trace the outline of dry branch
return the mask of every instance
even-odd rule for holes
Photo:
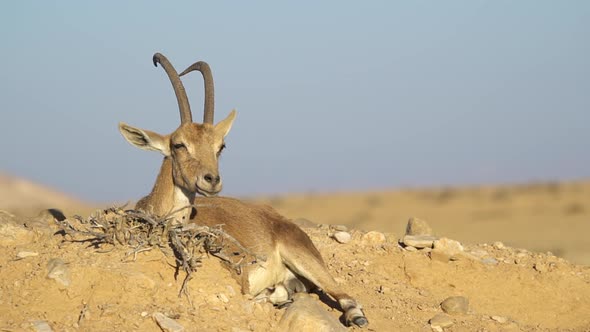
[[[176,277],[181,269],[186,273],[179,295],[185,294],[190,301],[187,284],[191,278],[191,274],[201,266],[203,255],[210,254],[218,257],[239,274],[244,266],[267,260],[266,257],[258,256],[243,246],[234,238],[224,231],[222,225],[214,227],[201,226],[193,224],[184,225],[176,223],[171,216],[174,211],[162,218],[143,211],[131,210],[125,210],[121,207],[110,207],[112,208],[98,210],[85,219],[79,216],[75,216],[58,222],[60,230],[58,233],[63,234],[65,242],[89,243],[89,247],[96,248],[98,252],[109,252],[102,246],[125,246],[131,248],[123,259],[133,256],[135,262],[138,253],[158,248],[167,255],[173,255],[176,263]]]

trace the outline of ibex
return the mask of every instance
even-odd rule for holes
[[[213,125],[214,103],[213,81],[209,66],[201,61],[189,66],[180,76],[195,70],[202,72],[205,85],[205,107],[203,124],[193,123],[189,104],[185,90],[178,74],[172,65],[162,54],[156,53],[153,58],[154,65],[160,64],[166,72],[173,86],[180,109],[181,124],[171,135],[162,135],[120,123],[119,130],[128,142],[141,149],[160,151],[165,157],[151,193],[137,202],[136,209],[163,216],[175,211],[174,217],[182,223],[188,222],[212,227],[219,225],[244,248],[263,260],[247,267],[241,273],[242,292],[254,296],[270,292],[291,294],[295,291],[308,291],[310,286],[316,286],[338,301],[344,313],[344,319],[347,325],[367,326],[368,322],[357,302],[342,290],[327,269],[321,255],[308,236],[299,227],[280,215],[270,207],[254,205],[230,198],[214,197],[222,190],[222,182],[218,170],[218,158],[225,146],[224,139],[230,130],[236,114],[233,110],[227,118]],[[272,303],[287,301],[287,296],[279,297],[270,295]],[[207,197],[194,199],[197,193]],[[195,208],[185,208],[194,204]]]

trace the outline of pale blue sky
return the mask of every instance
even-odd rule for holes
[[[227,195],[319,191],[357,190],[582,178],[590,175],[590,1],[353,1],[241,2],[95,1],[16,1],[3,3],[0,12],[1,70],[0,81],[0,171],[21,175],[89,200],[108,202],[139,198],[150,190],[162,159],[158,154],[135,149],[123,140],[116,127],[119,121],[167,134],[179,125],[179,116],[173,91],[163,69],[152,66],[151,57],[156,51],[165,54],[179,71],[197,60],[207,60],[213,69],[216,86],[216,121],[226,116],[233,107],[239,112],[220,166]],[[202,79],[196,73],[185,80],[195,119],[202,119]]]

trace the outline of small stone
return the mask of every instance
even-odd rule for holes
[[[35,237],[34,232],[25,228],[21,225],[16,222],[13,215],[0,209],[0,246],[12,246],[16,244],[21,245],[25,243],[29,243],[33,241]]]
[[[380,284],[378,292],[382,294],[385,295],[391,294],[391,288],[386,286],[381,285]]]
[[[330,225],[330,229],[334,231],[346,232],[348,231],[348,227],[344,225]]]
[[[432,228],[430,227],[426,221],[420,219],[415,217],[411,217],[408,221],[405,234],[408,235],[414,235],[412,236],[423,235],[432,236],[433,234]]]
[[[141,312],[141,317],[147,317],[148,316],[148,312],[146,311]]]
[[[219,298],[216,294],[209,294],[209,295],[205,297],[205,299],[206,303],[214,305],[219,304],[221,300]]]
[[[56,281],[60,284],[66,287],[70,286],[71,280],[70,273],[68,268],[64,261],[59,258],[53,258],[48,261],[47,266],[48,272],[47,277]]]
[[[155,312],[152,316],[157,323],[164,332],[179,332],[184,331],[184,327],[174,320],[159,312]]]
[[[305,218],[298,218],[292,221],[294,223],[301,228],[318,228],[318,224],[314,223],[314,222],[309,220]]]
[[[451,317],[448,315],[444,313],[439,313],[429,320],[430,326],[434,328],[438,327],[443,329],[452,326],[454,323]]]
[[[490,318],[495,321],[501,324],[505,324],[508,320],[508,318],[507,317],[499,316],[491,316]]]
[[[217,295],[217,296],[221,302],[226,303],[230,302],[229,301],[229,299],[225,294],[221,293]]]
[[[16,256],[18,257],[16,258],[22,259],[24,258],[37,256],[40,255],[36,252],[24,251],[19,251]]]
[[[366,233],[361,236],[361,241],[365,244],[372,245],[376,245],[381,244],[386,242],[386,238],[384,234],[380,232],[376,231],[371,231]]]
[[[503,261],[504,263],[509,264],[517,264],[515,259],[513,258],[505,258]]]
[[[470,254],[478,258],[483,258],[489,255],[488,251],[487,251],[483,249],[476,249],[471,251],[470,250]]]
[[[287,309],[280,320],[277,331],[295,332],[296,331],[328,331],[343,332],[348,331],[334,316],[329,314],[325,309],[320,306],[317,300],[305,293],[296,293],[293,297],[293,303]]]
[[[37,321],[32,321],[31,324],[33,328],[36,332],[51,332],[53,331],[51,327],[48,323],[48,322],[41,320],[35,320]]]
[[[228,293],[230,297],[232,297],[236,295],[236,293],[233,287],[229,285],[227,285],[226,288]]]
[[[419,249],[424,248],[432,248],[433,244],[436,239],[436,238],[432,236],[422,235],[415,236],[413,235],[405,235],[402,240],[402,243],[408,246],[414,247]]]
[[[548,265],[546,263],[542,262],[538,262],[534,264],[533,268],[537,271],[541,273],[543,273],[548,271]]]
[[[484,264],[489,265],[497,265],[498,263],[498,262],[495,258],[489,257],[485,258],[484,258],[480,261]]]
[[[442,238],[435,241],[434,240],[433,246],[435,250],[439,250],[443,251],[452,257],[456,256],[464,251],[464,249],[462,245],[457,241],[446,238]]]
[[[405,246],[407,247],[402,248],[407,251],[414,252],[418,251],[418,249],[414,247],[410,246]]]
[[[506,248],[504,244],[502,242],[498,241],[493,243],[493,247],[499,250],[502,250]]]
[[[454,296],[446,299],[441,303],[441,307],[443,311],[449,314],[454,315],[459,314],[463,314],[467,313],[468,309],[468,298],[461,296]]]
[[[350,242],[351,238],[352,238],[350,233],[343,231],[339,231],[335,233],[331,236],[338,242],[344,244]]]

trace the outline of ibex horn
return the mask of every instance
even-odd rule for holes
[[[159,62],[163,68],[166,72],[171,82],[175,92],[177,99],[179,107],[181,119],[181,124],[188,123],[192,123],[192,116],[189,103],[186,92],[177,72],[173,66],[164,55],[157,53],[153,55],[153,62],[156,67]]]
[[[190,66],[178,76],[182,76],[196,70],[201,72],[203,76],[204,82],[205,93],[204,112],[204,118],[203,122],[213,124],[214,118],[214,85],[212,73],[210,67],[205,61],[200,61],[195,63]]]

